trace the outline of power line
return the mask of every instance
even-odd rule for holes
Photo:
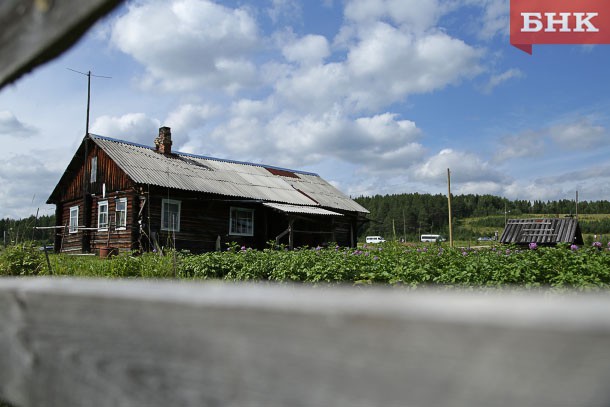
[[[80,72],[80,71],[69,68],[65,68],[67,69],[74,72],[81,74],[85,76],[91,76],[95,77],[111,79],[113,77],[108,76],[96,75],[92,74],[91,71],[86,72],[88,73]]]
[[[82,75],[87,76],[88,80],[87,103],[86,126],[85,138],[86,137],[87,137],[89,133],[89,122],[90,106],[90,102],[91,88],[90,90],[91,78],[92,76],[98,78],[109,79],[113,78],[109,76],[96,75],[92,74],[90,70],[86,73],[76,70],[69,68],[65,68],[71,71]]]

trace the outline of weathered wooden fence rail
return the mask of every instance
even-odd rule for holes
[[[0,279],[0,397],[18,406],[267,406],[352,406],[488,406],[610,406],[610,296],[573,296],[477,294],[446,292],[414,292],[387,289],[311,288],[299,286],[237,285],[171,282],[52,279]]]
[[[40,65],[54,58],[66,50],[80,38],[97,20],[105,15],[123,1],[121,0],[1,0],[0,5],[0,60],[0,88],[11,82]]]

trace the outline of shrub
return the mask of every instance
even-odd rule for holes
[[[7,247],[0,255],[0,274],[3,275],[19,276],[28,275],[37,275],[44,270],[44,256],[33,243],[29,242],[21,244]]]

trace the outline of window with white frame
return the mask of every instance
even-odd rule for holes
[[[74,206],[70,208],[69,233],[77,233],[78,231],[79,206]]]
[[[171,231],[180,232],[180,223],[181,201],[177,200],[167,199],[163,199],[162,202],[161,227],[161,230],[167,231]]]
[[[249,236],[253,236],[254,216],[254,210],[252,209],[230,207],[230,227],[229,234],[232,235]]]
[[[91,158],[91,166],[90,181],[91,183],[95,183],[97,180],[97,157],[95,156]]]
[[[127,198],[120,198],[115,201],[116,205],[115,212],[115,225],[116,229],[125,229],[127,221]]]
[[[98,229],[101,230],[106,230],[108,227],[108,201],[101,201],[99,202],[98,203]]]

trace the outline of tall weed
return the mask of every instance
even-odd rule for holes
[[[0,275],[20,276],[37,275],[44,270],[44,256],[40,250],[31,242],[27,242],[17,245],[9,246],[0,253]]]

